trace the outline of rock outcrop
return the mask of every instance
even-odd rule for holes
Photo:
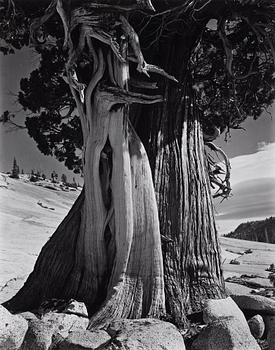
[[[102,330],[90,331],[85,330],[81,331],[74,331],[70,333],[68,337],[61,342],[58,347],[58,350],[92,350],[103,349],[101,350],[107,349],[111,342],[111,337],[106,331]]]
[[[225,317],[233,317],[239,320],[239,321],[247,331],[249,328],[245,317],[242,311],[232,299],[231,297],[227,297],[229,298],[221,299],[210,299],[206,300],[204,304],[203,317],[204,322],[207,324]]]
[[[205,301],[203,312],[203,319],[207,326],[202,331],[192,345],[192,350],[259,350],[260,348],[256,341],[251,334],[250,330],[245,317],[243,313],[234,301],[229,297],[227,298],[214,300],[210,299]]]
[[[212,322],[206,327],[203,330],[198,337],[193,343],[191,349],[194,350],[260,350],[260,348],[256,341],[245,327],[243,327],[243,323],[237,318],[233,316],[229,316],[227,317],[223,317],[217,320]]]
[[[264,318],[266,330],[267,332],[267,342],[269,346],[269,350],[275,350],[275,316],[265,316]]]
[[[107,330],[111,337],[115,338],[115,342],[117,349],[142,350],[185,350],[185,345],[182,336],[176,327],[170,323],[154,319],[141,319],[133,320],[125,319],[112,322]]]
[[[262,242],[269,243],[275,243],[275,217],[271,217],[264,220],[254,221],[249,222],[240,224],[233,232],[228,233],[225,237],[241,239],[245,240]]]
[[[270,315],[275,315],[275,300],[273,299],[258,295],[231,295],[232,298],[239,307],[243,312],[247,311],[254,312],[259,314]]]
[[[250,329],[251,334],[257,339],[261,339],[264,333],[265,329],[265,324],[262,316],[257,314],[248,320],[248,325]]]
[[[18,315],[13,315],[6,309],[0,305],[0,350],[15,350],[19,349],[22,343],[28,328],[28,323],[22,316]]]

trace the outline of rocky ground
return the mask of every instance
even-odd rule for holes
[[[27,350],[36,349],[148,349],[156,350],[161,349],[224,350],[246,350],[263,349],[275,350],[275,306],[274,289],[268,278],[270,272],[265,270],[275,261],[275,245],[221,237],[222,261],[228,292],[232,297],[221,301],[206,301],[204,312],[200,323],[194,324],[188,330],[178,330],[168,322],[152,320],[122,321],[99,333],[86,331],[88,320],[85,311],[80,314],[68,309],[60,310],[48,308],[46,313],[26,314],[19,316],[10,315],[2,306],[0,310],[0,350],[15,349]],[[72,204],[80,193],[81,189],[65,188],[60,183],[52,184],[48,180],[30,183],[27,175],[22,176],[19,180],[11,179],[5,174],[0,174],[0,302],[6,301],[20,288],[31,271],[40,250],[69,210]],[[3,324],[9,325],[3,328]]]

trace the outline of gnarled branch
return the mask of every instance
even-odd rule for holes
[[[224,198],[228,197],[231,191],[230,178],[231,168],[229,160],[227,156],[223,150],[212,142],[207,142],[204,144],[210,148],[210,150],[214,151],[223,158],[223,161],[225,165],[225,172],[215,161],[208,157],[210,167],[209,172],[209,176],[211,184],[218,186],[218,190],[217,191],[213,196],[215,198],[220,196]],[[221,179],[219,175],[224,173],[225,174],[224,179]]]
[[[160,95],[148,95],[140,93],[132,92],[118,87],[108,86],[104,85],[100,89],[104,98],[108,99],[111,104],[110,109],[113,105],[118,104],[130,104],[135,103],[148,104],[152,104],[156,103],[163,102],[163,97]]]

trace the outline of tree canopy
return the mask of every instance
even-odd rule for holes
[[[201,121],[206,137],[213,134],[229,133],[232,128],[240,128],[243,121],[250,116],[256,120],[275,98],[274,79],[274,37],[275,27],[274,20],[275,6],[271,1],[233,0],[223,3],[212,0],[206,1],[160,1],[152,2],[157,11],[153,13],[151,1],[140,2],[150,11],[145,12],[137,6],[135,1],[121,1],[120,8],[124,8],[126,14],[130,12],[129,19],[139,36],[142,50],[149,61],[158,64],[158,46],[165,45],[172,38],[178,37],[178,43],[188,30],[193,32],[198,28],[204,28],[195,39],[195,44],[189,60],[185,62],[195,97],[195,102],[199,107],[201,114]],[[79,157],[82,144],[80,123],[75,110],[75,104],[68,86],[64,80],[68,50],[64,48],[64,34],[60,18],[56,15],[49,15],[53,1],[48,8],[45,21],[38,29],[36,38],[41,44],[35,48],[40,55],[40,64],[29,77],[21,80],[18,101],[25,111],[30,111],[32,115],[27,117],[25,123],[30,136],[35,140],[40,151],[47,155],[54,155],[59,161],[65,161],[65,165],[76,172],[81,172],[81,163]],[[42,13],[50,2],[48,1],[39,2],[39,7],[30,1],[7,1],[7,5],[0,9],[0,20],[2,45],[0,49],[4,54],[12,53],[17,49],[29,44],[29,28]],[[110,1],[81,2],[91,6],[92,10],[103,11],[110,6]],[[82,68],[78,73],[84,83],[89,69],[85,62],[88,58],[82,57]],[[63,1],[64,6],[78,6],[78,1]],[[175,77],[178,81],[178,90],[182,88],[183,77]],[[2,121],[8,121],[12,115],[6,112],[2,117]],[[110,11],[117,11],[114,6]]]
[[[26,121],[29,132],[43,152],[55,155],[76,171],[81,168],[77,154],[83,143],[83,167],[85,187],[70,212],[43,249],[27,282],[17,295],[5,304],[12,310],[27,310],[37,306],[46,298],[56,297],[77,298],[87,303],[91,317],[90,327],[101,326],[116,318],[160,317],[164,314],[180,326],[188,323],[187,316],[201,311],[204,299],[225,297],[226,293],[222,274],[219,245],[209,183],[219,186],[216,195],[229,195],[228,170],[223,181],[218,179],[222,169],[206,154],[206,146],[226,158],[225,154],[212,142],[220,134],[239,127],[246,117],[257,118],[274,99],[273,56],[275,5],[266,0],[165,0],[161,1],[137,0],[54,0],[50,2],[22,2],[14,0],[6,13],[2,8],[2,37],[7,40],[6,53],[13,49],[17,31],[22,34],[29,24],[29,36],[41,58],[40,66],[26,79],[22,80],[18,99],[22,106],[32,114]],[[21,30],[13,26],[16,16],[22,21]],[[8,122],[13,114],[5,112],[2,119]],[[24,45],[25,36],[21,35],[22,39],[18,46]],[[69,84],[74,102],[65,83]],[[77,114],[81,122],[82,138],[79,124]]]

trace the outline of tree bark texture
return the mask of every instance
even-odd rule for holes
[[[86,98],[82,105],[77,95],[80,110],[84,139],[84,189],[68,215],[43,249],[36,263],[34,270],[21,290],[9,301],[3,304],[13,312],[36,309],[42,301],[51,298],[73,298],[86,303],[91,317],[90,328],[102,327],[115,318],[159,317],[165,313],[163,269],[158,214],[150,166],[145,150],[139,138],[128,121],[129,109],[125,104],[118,103],[116,98],[98,85],[105,71],[106,65],[114,62],[111,67],[116,84],[122,88],[128,84],[128,65],[119,62],[115,56],[111,54],[111,61],[99,48],[97,69],[86,90]]]
[[[199,119],[200,114],[196,105],[191,73],[189,67],[190,57],[199,33],[192,29],[183,36],[176,36],[158,44],[158,49],[148,53],[149,61],[157,64],[167,72],[145,62],[135,33],[125,17],[113,13],[96,15],[89,7],[86,14],[81,8],[73,11],[72,19],[68,21],[66,12],[60,5],[57,9],[63,22],[65,31],[65,44],[69,46],[69,61],[67,67],[67,78],[76,101],[82,127],[84,143],[83,150],[84,190],[66,218],[42,250],[32,273],[23,287],[13,298],[4,304],[12,312],[36,309],[43,300],[51,298],[74,298],[87,304],[91,319],[89,328],[103,327],[116,318],[160,317],[165,314],[165,308],[175,323],[185,326],[187,322],[186,315],[201,311],[201,305],[204,299],[224,296],[224,288],[220,264],[220,254],[212,204],[202,132]],[[148,109],[143,106],[135,111],[137,135],[129,121],[129,103],[136,102],[149,104],[162,101],[160,96],[145,95],[143,87],[139,93],[129,91],[128,47],[131,47],[139,73],[156,72],[162,76],[159,82],[165,101],[157,107]],[[76,67],[81,60],[83,51],[85,55],[84,65],[89,60],[90,68],[90,79],[79,80]],[[79,34],[79,41],[73,41],[69,34],[69,26]],[[151,169],[145,149],[150,153]],[[175,80],[169,83],[163,76]],[[160,230],[164,238],[161,245]],[[152,177],[151,168],[155,184],[155,193]],[[178,82],[169,73],[177,77]],[[36,26],[42,25],[38,20]]]
[[[203,135],[200,123],[200,114],[195,101],[195,91],[192,86],[192,76],[189,70],[188,65],[194,44],[194,38],[198,36],[190,31],[184,38],[180,37],[160,45],[156,55],[149,58],[153,63],[158,58],[158,64],[179,80],[180,84],[176,84],[169,82],[161,83],[164,96],[164,103],[149,108],[145,107],[136,109],[135,114],[136,125],[149,156],[154,181],[160,220],[161,235],[165,237],[162,245],[165,281],[165,296],[167,313],[177,324],[185,325],[187,321],[185,316],[202,311],[203,300],[210,298],[219,298],[225,296],[225,292],[221,266],[219,241],[215,222]]]

